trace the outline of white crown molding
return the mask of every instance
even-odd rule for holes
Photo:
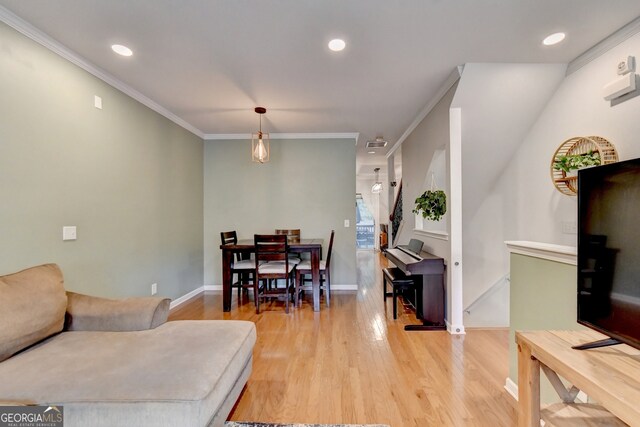
[[[359,136],[359,132],[352,132],[350,133],[270,133],[269,135],[271,140],[278,139],[353,139],[358,140]],[[250,133],[243,133],[241,134],[203,134],[203,140],[246,140],[252,137]]]
[[[391,147],[386,154],[386,158],[389,158],[401,145],[404,141],[422,121],[437,104],[447,92],[460,78],[465,67],[461,65],[456,67],[436,94],[421,111],[401,136]]]
[[[205,137],[203,132],[157,103],[131,87],[104,70],[88,61],[62,44],[16,15],[2,6],[0,6],[0,20],[24,35],[91,74],[134,99],[192,133],[201,138]]]
[[[246,134],[204,134],[202,138],[206,141],[213,140],[251,140],[252,136],[251,132]]]
[[[578,70],[616,46],[640,32],[640,17],[638,17],[578,56],[569,63],[566,72],[567,76]]]
[[[528,241],[505,241],[510,253],[514,253],[548,260],[561,263],[573,265],[577,265],[577,252],[576,247],[545,243]]]

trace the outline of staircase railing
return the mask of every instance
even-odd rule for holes
[[[398,190],[392,213],[390,216],[392,236],[392,242],[395,244],[401,224],[403,219],[402,202],[402,182],[401,180]]]
[[[471,314],[472,309],[487,298],[494,293],[499,289],[505,284],[510,282],[510,275],[508,274],[501,278],[481,294],[463,310],[468,314]]]

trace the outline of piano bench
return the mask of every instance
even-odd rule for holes
[[[414,280],[408,276],[397,267],[393,268],[383,268],[383,293],[386,302],[386,297],[391,296],[393,297],[393,318],[397,320],[397,298],[399,291],[408,290],[415,290]],[[387,282],[391,283],[392,292],[387,292]]]

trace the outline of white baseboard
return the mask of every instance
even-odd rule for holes
[[[450,324],[448,320],[445,319],[446,328],[447,332],[448,332],[453,335],[459,335],[466,334],[465,330],[464,325],[454,325]]]
[[[174,309],[188,300],[201,293],[205,290],[205,289],[206,288],[201,286],[186,294],[178,298],[171,301],[170,305],[170,309]]]
[[[505,381],[504,389],[518,402],[518,385],[514,381],[507,377]],[[583,403],[587,403],[589,398],[587,394],[582,391],[580,391],[576,397],[576,401]]]
[[[187,301],[192,298],[205,291],[222,291],[222,285],[205,285],[200,287],[199,287],[188,293],[178,298],[173,300],[170,304],[170,309],[174,309]],[[338,284],[330,286],[333,291],[357,291],[358,289],[357,284]],[[311,289],[309,286],[309,290]]]
[[[340,291],[357,291],[358,289],[358,285],[356,284],[332,284],[331,286],[331,290]]]
[[[331,284],[331,290],[338,291],[358,291],[358,284]],[[203,287],[204,291],[222,291],[222,285],[206,285]],[[307,286],[305,284],[304,289],[311,289],[311,285]]]
[[[511,378],[507,377],[505,381],[505,385],[504,387],[508,394],[512,396],[517,402],[518,400],[518,386]]]

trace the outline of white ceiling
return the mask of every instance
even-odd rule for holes
[[[258,119],[252,108],[259,105],[268,108],[262,129],[275,133],[316,133],[359,132],[358,169],[367,170],[376,164],[386,166],[384,155],[443,84],[457,65],[472,62],[503,62],[566,63],[640,15],[640,0],[627,0],[239,0],[0,0],[0,4],[43,32],[154,101],[206,134],[246,134],[256,130]],[[375,155],[367,155],[363,143],[380,135],[391,143]],[[567,39],[558,46],[543,47],[540,40],[555,31],[566,31]],[[326,44],[333,37],[345,38],[348,47],[341,53],[331,53]],[[134,57],[126,58],[115,55],[109,47],[118,42],[134,50]]]

